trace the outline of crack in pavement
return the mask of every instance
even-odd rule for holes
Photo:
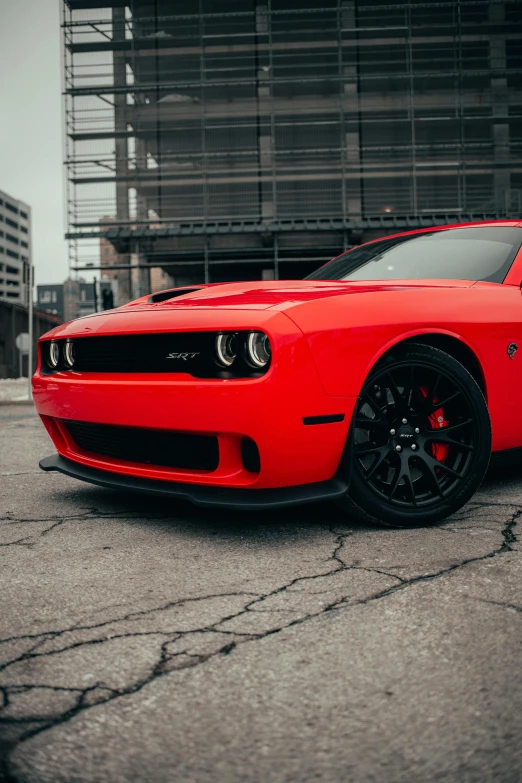
[[[2,673],[17,664],[55,656],[90,645],[99,645],[116,640],[145,637],[163,637],[156,662],[150,667],[146,675],[121,688],[112,687],[102,680],[83,688],[58,686],[50,683],[30,684],[2,684],[0,688],[0,724],[26,726],[16,741],[9,744],[9,751],[29,738],[67,722],[86,710],[138,692],[158,678],[177,670],[198,666],[217,656],[228,656],[243,644],[267,638],[321,616],[378,601],[418,583],[438,579],[470,564],[490,559],[511,551],[517,540],[515,530],[522,511],[517,510],[501,529],[501,542],[498,547],[482,555],[465,559],[432,573],[404,579],[382,569],[345,564],[341,554],[348,538],[354,535],[354,531],[342,532],[333,527],[327,529],[334,538],[332,551],[327,560],[334,566],[328,571],[299,576],[263,594],[245,591],[225,592],[175,600],[153,608],[135,611],[95,624],[74,625],[66,628],[0,639],[0,645],[23,640],[36,642],[30,648],[0,666]],[[262,631],[232,630],[225,624],[250,616],[267,614],[272,617],[293,609],[270,607],[270,598],[295,596],[300,591],[291,589],[334,578],[342,574],[363,572],[386,577],[394,582],[360,599],[344,594],[320,604],[319,608],[280,622]],[[206,601],[233,598],[248,599],[241,609],[229,612],[215,621],[190,629],[175,627],[159,630],[105,633],[100,637],[81,640],[50,650],[38,651],[49,641],[58,640],[67,633],[95,631],[112,626]],[[27,714],[21,717],[11,717],[5,714],[19,696],[36,690],[71,694],[72,705],[57,715]],[[126,512],[119,515],[92,510],[83,514],[45,520],[53,523],[41,536],[68,519],[111,517],[134,518]],[[9,783],[16,783],[8,764],[5,760],[4,778]],[[508,506],[513,509],[514,504],[499,504],[477,503],[474,507]],[[196,644],[202,641],[204,649],[198,652],[190,648],[196,638]],[[521,606],[498,604],[514,611],[522,611]],[[302,594],[307,598],[312,595],[305,590]]]
[[[482,603],[493,605],[503,608],[506,610],[514,612],[522,612],[522,606],[521,606],[507,602],[504,602],[467,595],[467,597]]]
[[[89,508],[81,514],[73,514],[64,516],[58,515],[53,515],[49,517],[38,518],[30,517],[17,517],[10,513],[0,518],[0,523],[4,521],[7,525],[12,524],[31,523],[56,522],[79,521],[90,519],[116,518],[124,520],[129,519],[143,519],[143,514],[138,511],[134,512],[124,511],[101,511],[96,508]],[[147,515],[147,520],[168,520],[172,517],[166,512],[156,515]]]

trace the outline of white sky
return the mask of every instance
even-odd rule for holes
[[[32,209],[33,255],[36,283],[62,282],[67,277],[67,245],[64,239],[65,225],[62,111],[60,0],[0,0],[0,189],[29,204]]]

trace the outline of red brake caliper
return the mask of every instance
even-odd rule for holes
[[[432,429],[442,428],[448,425],[449,421],[445,419],[444,415],[443,408],[439,406],[428,418]],[[437,460],[444,463],[448,455],[449,447],[447,444],[437,443],[432,443],[432,455]],[[425,387],[420,387],[420,390],[424,397],[427,397],[428,393],[428,389]],[[435,397],[434,402],[439,401]]]

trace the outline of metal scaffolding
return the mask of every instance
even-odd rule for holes
[[[380,2],[368,0],[306,0],[67,0],[63,7],[68,236],[72,271],[113,265],[122,301],[149,288],[149,268],[163,267],[178,283],[238,279],[299,277],[352,244],[401,228],[522,214],[522,16],[520,3],[503,0],[456,0],[452,2]]]

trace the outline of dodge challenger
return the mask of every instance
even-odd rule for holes
[[[199,505],[259,509],[332,499],[370,520],[401,527],[435,524],[460,509],[480,486],[491,457],[515,457],[522,446],[522,221],[497,221],[418,230],[375,240],[348,250],[303,280],[207,284],[161,291],[107,312],[98,313],[58,326],[40,339],[38,367],[33,379],[34,402],[58,453],[41,460],[40,467],[103,486],[186,499]]]

